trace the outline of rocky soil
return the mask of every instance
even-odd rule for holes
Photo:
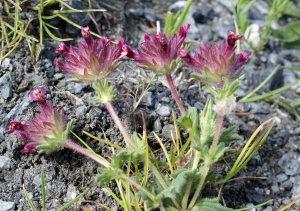
[[[11,210],[29,211],[22,189],[23,183],[37,208],[41,201],[40,175],[41,169],[45,169],[45,175],[47,195],[47,210],[55,210],[86,189],[91,188],[84,198],[95,203],[77,203],[71,210],[80,210],[80,206],[84,205],[92,210],[104,210],[96,203],[103,203],[115,210],[121,210],[104,188],[97,186],[94,180],[98,166],[92,161],[72,151],[66,149],[49,155],[39,154],[20,154],[21,143],[5,132],[11,119],[24,120],[32,117],[35,105],[29,98],[29,94],[34,87],[44,86],[47,90],[47,98],[52,101],[55,107],[62,106],[70,119],[74,119],[74,132],[87,142],[95,151],[105,157],[110,157],[112,149],[84,135],[81,130],[87,131],[98,137],[107,139],[116,144],[122,145],[122,138],[103,105],[92,102],[93,90],[90,85],[66,82],[67,76],[61,73],[52,63],[56,56],[53,52],[60,43],[55,41],[45,41],[43,50],[37,61],[31,59],[27,41],[23,39],[17,49],[1,62],[0,69],[0,148],[0,211]],[[252,179],[241,179],[225,184],[223,191],[223,201],[228,207],[239,208],[255,205],[270,199],[274,200],[268,204],[255,210],[274,211],[284,206],[300,195],[300,131],[299,120],[277,104],[260,101],[239,106],[243,112],[250,112],[250,115],[242,116],[231,115],[226,118],[225,126],[236,125],[238,134],[244,136],[244,141],[231,146],[241,148],[254,130],[267,119],[275,117],[276,123],[265,143],[243,171],[238,176],[252,176]],[[173,128],[172,117],[172,109],[178,115],[179,113],[164,80],[160,78],[155,79],[142,101],[136,110],[132,110],[142,84],[149,82],[151,74],[138,67],[130,61],[125,61],[116,72],[109,76],[111,83],[115,84],[118,91],[118,97],[113,103],[128,130],[141,132],[142,126],[140,119],[141,112],[145,113],[150,146],[159,152],[159,146],[152,134],[154,130],[166,143],[170,143],[170,132]],[[90,17],[73,15],[74,21],[89,26],[93,30],[110,38],[117,39],[122,36],[130,46],[136,47],[145,33],[156,33],[151,24],[158,20],[163,24],[165,16],[170,6],[175,10],[180,3],[173,0],[160,1],[156,0],[116,1],[102,0],[104,1],[92,1],[94,7],[105,8],[107,12],[95,13],[93,17],[97,23],[96,27]],[[194,0],[187,22],[193,24],[188,35],[189,40],[204,42],[216,42],[226,37],[228,30],[234,30],[230,1],[218,0]],[[300,68],[300,50],[286,49],[271,36],[265,50],[252,56],[245,68],[243,76],[240,78],[241,86],[238,92],[238,98],[242,98],[261,83],[278,64]],[[189,70],[183,67],[176,75],[176,83],[185,106],[193,106],[201,111],[205,102],[203,96],[199,92],[199,84],[188,79]],[[299,78],[300,73],[281,68],[270,82],[264,86],[260,93],[288,84]],[[35,18],[26,32],[38,38],[38,29],[37,12],[29,8],[39,2],[29,1],[22,5],[21,19],[26,23],[31,18]],[[263,25],[269,9],[264,1],[258,0],[250,12],[250,22]],[[53,24],[60,27],[61,37],[79,37],[79,31],[57,19]],[[300,84],[297,84],[280,97],[292,100],[299,98],[300,92]],[[300,202],[292,207],[288,210],[299,210]],[[250,52],[249,48],[243,43],[242,51]],[[5,14],[3,5],[0,1],[0,13]],[[75,39],[67,45],[76,43],[79,39]],[[72,7],[85,7],[77,4]],[[72,140],[77,141],[75,137],[71,136]],[[113,183],[111,188],[116,189]]]

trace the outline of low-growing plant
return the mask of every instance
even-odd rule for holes
[[[109,38],[103,37],[98,40],[93,39],[89,27],[83,27],[81,31],[83,38],[78,47],[74,46],[67,47],[63,42],[55,52],[64,56],[64,62],[57,59],[53,62],[62,72],[75,76],[71,81],[81,83],[91,83],[97,95],[93,98],[96,102],[104,104],[107,110],[124,138],[125,146],[121,147],[108,140],[101,139],[83,130],[84,134],[114,148],[111,161],[93,151],[82,139],[72,132],[72,120],[68,120],[61,107],[54,109],[51,102],[45,99],[46,90],[44,87],[34,88],[29,97],[38,104],[34,118],[21,122],[12,119],[8,128],[8,133],[14,133],[18,140],[26,144],[20,153],[32,153],[36,152],[48,154],[66,147],[92,159],[100,165],[96,179],[97,184],[102,185],[124,210],[151,210],[158,208],[163,211],[194,211],[198,210],[221,211],[234,210],[220,204],[220,196],[223,185],[245,167],[266,139],[276,121],[271,119],[261,124],[249,139],[242,150],[238,153],[232,154],[226,143],[241,140],[240,136],[234,133],[235,127],[223,128],[224,117],[231,114],[236,105],[235,93],[239,86],[237,78],[241,72],[251,53],[236,52],[236,42],[243,37],[230,31],[227,38],[218,44],[212,44],[206,43],[199,46],[192,55],[182,46],[190,25],[180,26],[179,31],[173,32],[169,30],[176,24],[177,14],[174,19],[171,15],[164,33],[160,32],[156,35],[145,34],[144,39],[137,50],[130,49],[122,37],[114,46]],[[116,95],[116,90],[109,83],[106,77],[118,67],[124,57],[130,58],[143,68],[154,71],[158,75],[165,75],[173,97],[181,114],[177,120],[173,112],[175,132],[171,134],[173,144],[168,149],[159,136],[153,133],[161,148],[163,157],[156,157],[148,143],[145,123],[142,134],[128,134],[116,113],[111,103]],[[196,79],[206,83],[203,89],[212,96],[207,99],[204,109],[199,113],[196,108],[190,107],[186,108],[182,102],[172,79],[172,74],[183,62],[194,70],[191,76]],[[220,175],[213,171],[213,166],[221,160],[237,154],[237,158],[227,175]],[[209,185],[221,185],[219,196],[203,196],[203,190]],[[119,190],[118,194],[114,193],[107,185],[111,180],[115,182]],[[71,132],[85,147],[81,146],[68,139]],[[187,139],[181,139],[179,127],[187,131],[189,135]],[[45,209],[44,182],[42,182],[43,197],[42,210]],[[102,205],[106,210],[113,210]],[[253,207],[262,206],[268,202]],[[32,210],[36,209],[31,205]]]
[[[181,26],[179,32],[172,35],[166,35],[160,32],[156,35],[145,34],[144,40],[140,45],[139,49],[133,50],[125,44],[122,38],[113,47],[110,39],[103,37],[99,40],[93,40],[88,27],[83,27],[81,31],[84,39],[77,47],[72,46],[68,48],[63,42],[55,52],[62,54],[65,58],[65,63],[57,59],[54,62],[63,72],[75,76],[71,80],[75,82],[87,82],[91,83],[97,94],[93,99],[97,102],[105,104],[106,108],[123,136],[126,147],[117,146],[108,141],[101,141],[115,148],[116,152],[110,161],[97,154],[85,143],[86,149],[69,140],[68,135],[71,131],[72,121],[68,121],[61,108],[54,109],[50,101],[45,100],[46,89],[42,87],[34,89],[30,97],[39,104],[34,119],[23,122],[12,120],[9,126],[8,133],[15,133],[16,137],[26,145],[21,153],[35,152],[48,153],[66,148],[72,149],[94,160],[100,165],[96,181],[100,186],[106,186],[110,181],[115,181],[119,189],[119,198],[108,189],[111,194],[125,210],[151,210],[155,208],[162,210],[233,210],[220,204],[218,196],[203,197],[202,192],[208,183],[223,184],[245,166],[259,148],[266,138],[274,124],[272,119],[266,122],[254,133],[245,146],[228,175],[224,177],[215,173],[211,170],[213,165],[224,157],[224,153],[229,149],[225,143],[242,139],[234,133],[234,127],[223,129],[223,117],[231,114],[236,104],[234,95],[240,83],[235,79],[242,70],[251,53],[235,53],[235,42],[243,37],[229,31],[227,39],[218,44],[202,44],[192,56],[182,46],[190,25]],[[116,90],[108,83],[106,76],[115,70],[125,56],[132,59],[145,69],[149,69],[160,75],[165,75],[176,103],[181,113],[181,117],[173,123],[176,129],[172,147],[169,150],[155,133],[155,137],[163,150],[164,159],[156,158],[147,142],[146,127],[143,134],[128,134],[121,121],[116,114],[111,103],[116,94]],[[178,66],[181,59],[196,71],[192,75],[195,79],[215,85],[205,85],[204,90],[211,94],[212,98],[207,99],[204,110],[200,113],[194,108],[185,108],[180,99],[172,80],[171,74]],[[178,125],[188,132],[189,136],[187,140],[181,140]],[[138,168],[140,163],[144,165],[143,169]],[[85,133],[94,138],[90,133]]]

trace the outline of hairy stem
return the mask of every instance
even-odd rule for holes
[[[206,178],[209,171],[209,165],[205,164],[199,183],[195,191],[192,199],[188,207],[188,210],[192,209],[192,208],[196,202],[197,199],[201,190],[202,190],[204,182]]]
[[[184,195],[182,199],[182,210],[186,210],[187,208],[188,201],[190,193],[191,188],[192,186],[193,180],[190,179],[186,184],[183,191],[184,191]]]
[[[108,168],[110,164],[109,163],[109,162],[102,158],[101,158],[95,154],[91,152],[85,148],[82,147],[69,140],[68,139],[64,146],[66,148],[72,149],[73,150],[90,158],[106,168]]]
[[[137,147],[125,129],[121,121],[117,115],[113,107],[109,101],[105,103],[106,108],[110,114],[113,120],[122,134],[126,142],[130,144],[133,148],[137,149]]]
[[[224,118],[224,116],[218,115],[217,120],[215,133],[213,141],[211,147],[211,148],[212,153],[215,149],[218,143],[220,136],[223,122]]]
[[[181,113],[181,114],[185,114],[185,110],[180,99],[177,91],[174,85],[173,80],[171,74],[167,74],[166,76],[168,84],[169,84],[170,90],[175,101]]]

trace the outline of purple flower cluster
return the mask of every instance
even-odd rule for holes
[[[34,119],[25,121],[21,123],[15,120],[11,121],[8,128],[8,133],[14,133],[18,140],[26,144],[20,153],[27,153],[39,151],[38,146],[43,145],[47,145],[49,140],[52,139],[52,141],[57,143],[55,147],[62,146],[66,140],[63,140],[62,133],[63,135],[67,122],[67,117],[64,115],[62,107],[59,107],[56,111],[48,100],[47,102],[45,98],[46,91],[44,87],[39,88],[41,89],[34,88],[32,93],[30,95],[31,99],[40,105],[36,108],[36,111]]]
[[[236,35],[231,30],[228,34],[227,40],[223,40],[220,44],[212,44],[207,43],[200,45],[192,56],[183,49],[180,52],[180,56],[185,62],[189,66],[196,72],[193,76],[200,80],[211,83],[215,83],[217,84],[221,82],[226,78],[233,79],[237,77],[243,68],[245,63],[251,55],[251,52],[247,54],[242,52],[237,54],[235,53],[236,47],[236,41],[243,37],[240,35]]]
[[[152,35],[144,34],[144,41],[140,43],[140,49],[134,51],[126,45],[122,46],[124,51],[123,56],[128,56],[126,57],[131,58],[137,63],[146,68],[156,72],[156,73],[165,75],[171,73],[176,67],[178,63],[179,57],[179,51],[182,47],[183,42],[186,37],[188,29],[190,28],[190,25],[185,26],[181,26],[178,34],[171,36],[167,36],[163,33],[160,32],[156,35]]]
[[[114,47],[112,44],[112,40],[107,38],[103,36],[101,39],[97,40],[93,39],[90,32],[89,27],[84,27],[81,29],[81,33],[84,39],[81,42],[77,47],[71,46],[69,48],[63,43],[60,44],[58,49],[54,50],[56,54],[63,54],[65,59],[65,63],[64,63],[57,59],[54,60],[54,64],[63,72],[66,73],[71,74],[76,77],[73,81],[80,82],[93,82],[97,79],[101,80],[109,75],[113,71],[117,68],[120,63],[118,58],[121,56],[122,48],[124,44],[124,40],[122,37]]]
[[[126,56],[132,59],[140,65],[157,73],[166,75],[168,80],[172,80],[170,74],[178,65],[181,59],[196,72],[192,75],[198,79],[206,82],[220,84],[224,78],[234,79],[240,72],[251,54],[239,53],[235,54],[236,45],[236,41],[243,37],[239,35],[235,35],[232,31],[228,33],[228,38],[219,44],[211,44],[207,43],[200,45],[192,56],[182,46],[190,25],[185,26],[181,26],[179,33],[172,36],[161,33],[154,35],[145,34],[144,39],[139,48],[135,51],[125,44],[123,37],[118,41],[116,45],[112,45],[112,40],[103,37],[97,41],[93,39],[88,27],[83,27],[81,31],[83,38],[78,47],[70,46],[69,48],[63,43],[61,43],[55,53],[64,55],[64,63],[57,59],[53,63],[65,73],[75,76],[75,81],[80,82],[95,82],[105,78],[118,67],[122,58]],[[15,120],[11,121],[8,129],[8,133],[15,133],[16,137],[21,141],[25,143],[25,148],[20,152],[24,153],[39,151],[44,152],[48,149],[47,153],[64,146],[68,132],[67,128],[67,119],[63,112],[62,108],[54,109],[49,101],[45,99],[46,89],[42,87],[39,89],[35,88],[30,95],[31,99],[39,104],[34,119],[21,123]],[[184,114],[184,109],[178,97],[175,99],[181,110]],[[105,91],[101,94],[105,95]]]
[[[63,42],[55,52],[63,54],[65,58],[65,64],[57,59],[53,63],[65,73],[73,74],[79,82],[93,82],[97,79],[101,80],[113,71],[120,63],[120,59],[126,56],[132,59],[144,68],[154,71],[158,74],[169,75],[178,65],[180,58],[195,71],[194,75],[196,78],[209,83],[219,83],[225,78],[234,78],[238,76],[247,60],[251,55],[251,53],[246,54],[242,52],[237,54],[235,53],[236,47],[236,41],[243,37],[240,35],[236,35],[231,30],[228,34],[227,40],[223,40],[221,43],[217,44],[204,43],[198,47],[193,55],[190,55],[182,46],[190,25],[185,26],[181,26],[178,33],[171,36],[160,32],[156,35],[144,34],[144,41],[139,44],[139,49],[133,50],[125,44],[123,37],[118,41],[117,45],[112,46],[112,41],[104,37],[98,40],[93,39],[88,27],[84,27],[80,30],[84,39],[77,47],[70,46],[70,50]]]

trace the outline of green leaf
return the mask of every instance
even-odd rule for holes
[[[297,17],[295,18],[300,18],[300,10],[299,12],[300,9],[299,8],[295,9],[291,8],[288,10],[283,12],[284,15],[288,16]]]
[[[274,30],[273,31],[273,35],[281,41],[287,43],[295,42],[300,40],[300,21],[296,21],[291,23],[290,23],[278,29]]]
[[[60,208],[56,210],[58,211],[62,211],[65,210],[71,206],[76,202],[82,198],[89,190],[88,187],[87,189],[75,198]]]
[[[181,169],[180,168],[179,173],[172,174],[173,177],[174,175],[174,179],[171,182],[170,186],[157,195],[157,197],[161,199],[166,198],[174,199],[178,202],[182,201],[181,200],[181,199],[185,193],[183,191],[186,184],[191,181],[198,181],[200,177],[201,174],[195,170]]]
[[[131,160],[135,162],[142,161],[146,160],[145,159],[146,153],[146,146],[144,140],[140,139],[137,134],[138,133],[134,133],[132,137],[133,141],[137,147],[139,149],[134,148],[129,144],[126,141],[126,148],[120,151],[117,155],[119,158],[120,159],[124,161],[129,160]]]
[[[209,97],[207,100],[204,108],[200,115],[200,126],[201,130],[200,137],[200,142],[197,144],[200,144],[202,146],[206,145],[208,143],[212,140],[215,132],[216,118],[216,114],[212,109],[212,101]]]
[[[232,126],[228,128],[221,131],[221,134],[219,140],[220,142],[224,142],[239,141],[243,140],[243,138],[242,137],[238,135],[233,133],[235,129],[235,126]]]
[[[28,204],[30,207],[32,211],[36,211],[36,208],[35,208],[32,200],[31,200],[29,195],[25,188],[24,183],[23,185],[23,190],[25,197],[26,201],[27,199]]]
[[[249,2],[243,9],[240,14],[242,15],[246,15],[246,14],[251,8],[255,2],[257,0],[253,0]]]
[[[72,127],[73,121],[72,119],[71,121],[69,121],[65,130],[65,131],[62,132],[53,130],[52,133],[53,133],[53,137],[50,138],[45,136],[43,138],[46,143],[38,145],[36,148],[37,149],[39,153],[44,153],[48,154],[54,151],[55,151],[59,150],[63,148],[66,142],[70,131]],[[60,117],[57,113],[53,116],[57,117],[58,115],[61,119],[61,115]],[[57,120],[57,122],[61,122],[63,120]]]
[[[194,107],[189,107],[186,113],[187,114],[182,115],[177,121],[178,124],[186,130],[189,131],[194,127],[194,124],[197,124],[198,118],[198,113],[196,108]]]
[[[94,97],[93,96],[93,100],[104,104],[112,100],[115,96],[115,89],[111,86],[109,86],[108,81],[107,79],[103,80],[105,81],[103,82],[98,79],[96,79],[96,82],[92,86],[97,93],[98,95]]]
[[[123,163],[119,156],[113,155],[112,161],[109,168],[103,168],[99,167],[97,170],[102,174],[97,175],[95,179],[99,186],[100,186],[104,185],[113,180],[117,179],[121,176],[123,172],[122,173],[121,167],[123,164]]]
[[[223,156],[225,152],[228,148],[227,146],[226,148],[224,143],[219,143],[213,151],[207,146],[204,146],[196,145],[192,147],[201,153],[200,158],[201,159],[207,164],[205,165],[210,165],[218,161]]]
[[[235,162],[233,166],[224,179],[218,182],[218,184],[220,184],[224,183],[231,178],[243,168],[250,160],[256,153],[261,146],[263,144],[271,130],[275,123],[275,119],[269,119],[260,125],[252,135],[249,139],[239,155]]]
[[[203,198],[199,200],[198,200],[194,206],[191,210],[192,211],[232,211],[233,209],[222,206],[219,202],[219,199],[217,198]]]

